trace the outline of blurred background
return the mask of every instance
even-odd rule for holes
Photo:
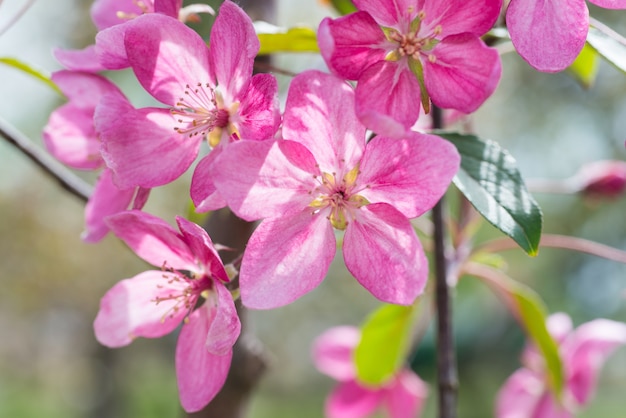
[[[183,415],[178,402],[174,372],[175,334],[159,340],[138,340],[128,347],[112,350],[97,345],[91,328],[101,296],[116,282],[145,270],[147,266],[112,236],[95,245],[82,244],[83,203],[60,188],[12,146],[0,139],[0,417],[170,417]],[[529,179],[557,179],[571,176],[585,163],[605,159],[626,160],[626,76],[602,61],[594,87],[582,89],[568,74],[538,74],[514,53],[503,55],[503,78],[494,96],[472,118],[471,125],[478,135],[497,140],[514,155],[524,176]],[[328,327],[343,324],[357,325],[379,304],[349,276],[339,255],[330,275],[319,288],[286,308],[251,313],[251,326],[271,356],[270,368],[254,396],[250,418],[322,417],[324,397],[335,383],[315,371],[310,358],[310,342]],[[460,371],[460,418],[492,417],[494,394],[511,372],[518,368],[524,336],[500,301],[482,284],[470,278],[461,280],[454,296],[454,322]],[[571,315],[576,325],[600,317],[626,321],[626,266],[603,259],[563,250],[543,249],[536,258],[528,258],[519,249],[505,253],[511,276],[530,285],[542,295],[551,312],[564,311]],[[0,36],[0,57],[15,57],[48,73],[61,68],[50,54],[53,47],[81,48],[92,42],[95,30],[89,18],[89,0],[36,1],[20,20]],[[626,250],[626,198],[594,199],[583,196],[535,194],[545,214],[544,231],[583,237]],[[0,115],[41,146],[41,132],[51,111],[64,102],[49,87],[13,69],[0,65]],[[610,358],[602,373],[598,394],[580,417],[622,418],[626,409],[626,347]],[[190,174],[153,192],[146,210],[169,221],[187,210]],[[278,25],[301,23],[314,27],[333,11],[317,0],[278,0]],[[421,344],[414,363],[419,375],[431,384],[432,395],[423,417],[435,417],[434,342],[430,330]],[[312,54],[278,56],[274,65],[295,72],[310,68],[325,68],[320,56]],[[137,106],[151,101],[128,73],[113,76]],[[611,12],[591,7],[591,14],[626,35],[626,12]],[[4,27],[26,2],[19,0],[0,0],[0,28]],[[484,225],[479,234],[480,240],[499,236],[493,228]],[[290,79],[279,75],[283,95]],[[91,183],[94,175],[78,173]]]

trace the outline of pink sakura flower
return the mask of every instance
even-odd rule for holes
[[[132,278],[123,280],[110,289],[101,300],[100,308],[94,323],[96,338],[102,344],[113,348],[129,345],[135,337],[157,338],[167,334],[183,323],[176,350],[176,371],[181,404],[186,411],[193,412],[201,409],[209,403],[220,390],[226,380],[232,357],[232,347],[240,333],[240,324],[231,295],[224,285],[230,281],[209,235],[200,227],[180,217],[176,218],[180,233],[159,218],[139,211],[129,211],[108,218],[109,228],[141,258],[160,269],[143,272]]]
[[[276,79],[270,74],[252,75],[253,62],[260,45],[249,17],[231,1],[224,1],[211,31],[210,49],[198,34],[177,20],[161,14],[143,15],[130,22],[125,32],[125,54],[141,85],[153,96],[168,107],[135,109],[115,95],[105,97],[96,113],[96,124],[102,140],[104,158],[114,174],[115,183],[122,187],[153,187],[169,183],[185,172],[197,156],[202,140],[206,137],[214,150],[199,164],[192,181],[191,195],[199,210],[205,211],[222,207],[226,204],[216,192],[208,172],[213,160],[231,141],[243,138],[253,140],[272,138],[280,121]]]
[[[589,26],[589,13],[585,0],[560,0],[556,1],[534,0],[511,0],[506,13],[506,20],[511,39],[517,51],[528,63],[539,71],[548,72],[555,72],[563,70],[573,62],[584,46]],[[626,9],[626,0],[589,0],[594,4],[601,7],[612,9]]]
[[[348,84],[331,75],[309,70],[292,79],[286,105],[282,133],[285,139],[273,141],[241,141],[234,143],[216,159],[211,172],[217,187],[235,213],[246,221],[265,218],[249,240],[242,261],[240,280],[242,302],[251,308],[266,309],[288,304],[317,286],[325,276],[336,251],[334,229],[344,230],[343,255],[348,269],[364,287],[380,300],[401,304],[410,304],[422,292],[427,279],[427,263],[419,241],[409,220],[428,211],[442,196],[459,166],[459,156],[454,146],[438,137],[413,133],[400,140],[377,136],[366,145],[366,129],[354,115],[354,92]]]
[[[423,106],[428,109],[430,99],[439,107],[456,109],[465,113],[472,113],[494,92],[500,77],[501,65],[497,51],[486,46],[479,37],[492,27],[500,12],[501,0],[448,0],[354,0],[358,12],[336,19],[326,19],[321,22],[318,33],[318,40],[323,57],[331,70],[342,77],[358,81],[356,89],[356,113],[366,126],[381,134],[401,137],[416,121],[421,111],[416,98],[421,97]]]
[[[95,129],[93,119],[96,106],[104,95],[114,95],[121,101],[126,101],[125,97],[115,85],[105,78],[98,75],[64,70],[56,72],[52,75],[52,80],[68,98],[68,102],[52,112],[43,132],[44,143],[49,152],[61,162],[73,168],[83,170],[97,170],[106,166],[100,152],[101,143]],[[120,189],[113,184],[111,171],[105,168],[102,172],[90,197],[85,209],[86,230],[82,237],[85,242],[97,242],[107,234],[108,228],[104,222],[105,217],[128,209],[134,199],[133,208],[140,209],[145,203],[150,190],[133,187]]]
[[[366,386],[357,380],[355,364],[353,358],[353,353],[360,340],[360,332],[356,327],[343,326],[330,329],[316,339],[313,349],[313,359],[318,370],[340,382],[326,400],[325,413],[328,418],[363,418],[371,415],[380,407],[386,408],[388,418],[414,418],[419,417],[428,393],[427,385],[410,369],[399,370],[390,380],[378,387]]]
[[[527,367],[517,370],[505,383],[497,396],[496,418],[571,418],[579,408],[585,405],[593,396],[600,369],[605,360],[618,346],[626,344],[626,324],[604,319],[599,319],[583,324],[573,331],[571,320],[566,314],[553,314],[548,320],[548,329],[559,345],[559,349],[565,372],[565,385],[560,402],[549,389],[546,380],[545,366],[540,355],[534,347],[527,348],[522,358]]]

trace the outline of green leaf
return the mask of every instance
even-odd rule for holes
[[[417,305],[405,306],[386,304],[370,314],[362,328],[361,340],[355,351],[355,360],[357,372],[357,377],[361,382],[374,386],[379,386],[392,377],[403,364],[410,346],[412,331],[416,317]]]
[[[35,69],[29,65],[17,59],[8,57],[0,57],[0,63],[1,63],[19,70],[45,83],[46,84],[62,96],[64,96],[60,89],[58,87],[50,78],[50,77],[42,72]]]
[[[601,23],[596,21],[590,26],[587,38],[587,43],[610,63],[620,70],[626,73],[626,39],[606,26]]]
[[[542,227],[542,211],[532,196],[528,191],[517,168],[515,159],[495,141],[481,139],[473,135],[465,135],[453,133],[437,132],[436,134],[447,139],[456,146],[462,158],[461,167],[453,182],[478,211],[493,225],[511,238],[531,256],[537,255]]]
[[[568,71],[583,87],[588,89],[593,86],[597,75],[599,64],[599,54],[587,42],[575,61],[568,67]]]
[[[342,15],[344,15],[358,11],[357,10],[357,8],[356,8],[351,0],[328,0],[336,11]]]
[[[255,29],[260,42],[260,46],[259,55],[263,55],[286,52],[305,52],[318,53],[319,51],[315,30],[309,27],[299,27],[283,28],[272,25],[266,22],[255,22]]]

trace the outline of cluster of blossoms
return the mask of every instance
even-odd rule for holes
[[[354,0],[359,12],[320,23],[318,44],[331,72],[307,71],[293,77],[281,115],[276,78],[269,74],[253,74],[253,64],[260,45],[249,17],[233,2],[226,0],[219,9],[210,36],[210,46],[184,22],[212,9],[199,5],[181,8],[182,0],[129,1],[96,0],[91,14],[99,30],[95,44],[81,51],[55,51],[65,68],[52,77],[70,101],[52,114],[43,136],[47,147],[59,160],[77,169],[102,171],[86,208],[85,241],[96,242],[111,231],[142,258],[158,268],[119,282],[104,296],[94,326],[98,341],[113,348],[128,344],[136,337],[161,337],[183,323],[176,352],[176,366],[181,403],[187,412],[201,410],[218,392],[226,379],[240,326],[232,297],[240,293],[243,306],[265,310],[289,304],[316,287],[324,278],[337,249],[336,231],[344,231],[342,250],[346,266],[360,284],[381,301],[409,305],[425,290],[429,265],[410,220],[428,212],[444,194],[460,165],[458,150],[442,138],[413,130],[421,108],[428,112],[432,104],[466,113],[474,112],[495,90],[502,72],[498,53],[480,40],[500,16],[501,0],[386,0]],[[195,164],[189,193],[199,213],[228,207],[245,221],[262,221],[247,244],[239,273],[239,290],[231,289],[230,278],[208,234],[199,226],[177,217],[178,230],[142,210],[151,189],[174,181]],[[343,364],[329,364],[324,354],[334,343],[330,334],[319,342],[316,358],[322,370],[343,382],[329,402],[328,416],[364,416],[384,402],[394,417],[415,416],[426,394],[425,385],[411,372],[403,369],[387,386],[373,389],[360,386],[349,359],[359,334],[351,329],[348,340],[339,343]],[[135,109],[119,88],[98,72],[130,68],[143,88],[164,106]],[[362,401],[362,412],[341,412],[347,401]],[[211,152],[199,158],[205,139]],[[356,80],[355,89],[346,80]]]

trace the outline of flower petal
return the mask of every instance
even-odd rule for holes
[[[106,69],[99,61],[99,59],[96,53],[95,45],[90,45],[81,50],[72,50],[57,48],[53,49],[53,54],[59,63],[69,70],[76,71],[80,71],[94,73],[102,71]]]
[[[325,276],[336,251],[335,237],[329,222],[324,216],[313,216],[309,209],[294,215],[264,220],[251,236],[243,257],[240,273],[240,284],[242,303],[251,309],[270,309],[282,306],[290,303],[318,286]]]
[[[120,347],[131,343],[134,338],[139,337],[153,338],[160,337],[170,332],[177,327],[187,313],[186,309],[176,309],[177,300],[167,299],[171,293],[181,293],[187,285],[184,281],[167,279],[168,274],[161,271],[146,271],[130,279],[122,280],[109,290],[102,298],[97,316],[94,322],[94,327],[96,338],[100,343],[109,347]],[[157,298],[165,298],[157,303]]]
[[[176,370],[180,401],[186,412],[196,412],[205,407],[217,394],[223,386],[228,374],[232,357],[232,350],[223,356],[217,356],[209,352],[206,347],[206,337],[209,327],[209,315],[207,307],[202,307],[190,314],[188,323],[184,324],[181,330],[176,349]]]
[[[245,92],[238,97],[240,104],[238,111],[236,115],[231,115],[231,122],[235,124],[238,128],[240,137],[247,140],[259,140],[272,139],[278,129],[280,122],[280,108],[277,93],[278,88],[276,78],[270,74],[258,74],[253,76]]]
[[[624,0],[588,0],[592,3],[600,7],[610,9],[626,9],[626,1]]]
[[[444,37],[451,35],[465,33],[470,33],[480,36],[484,34],[492,28],[499,16],[502,5],[502,0],[476,0],[472,1],[462,0],[448,0],[444,1],[434,0],[425,0],[424,7],[425,17],[422,30],[426,29],[430,31],[440,24],[441,28],[441,36]]]
[[[353,2],[358,9],[368,13],[382,26],[398,28],[409,24],[418,13],[415,0],[354,0]]]
[[[310,150],[319,165],[322,172],[335,173],[341,178],[358,164],[365,146],[365,128],[359,121],[354,112],[354,93],[351,87],[344,81],[332,75],[316,71],[306,71],[297,76],[292,80],[287,98],[282,132],[285,139],[293,140],[303,144]]]
[[[394,139],[378,137],[369,142],[360,166],[358,181],[362,187],[367,186],[360,194],[372,203],[383,202],[392,205],[408,218],[418,217],[432,208],[446,191],[460,165],[460,157],[457,150],[451,143],[433,135],[424,135],[413,132],[405,139]]]
[[[123,14],[130,16],[137,16],[143,14],[144,10],[139,6],[137,0],[97,0],[92,4],[90,12],[91,17],[98,30],[101,31],[105,29],[128,21],[129,20],[119,15]],[[149,5],[151,6],[151,2],[141,2],[145,7]]]
[[[159,13],[178,19],[180,10],[182,7],[183,0],[154,0],[154,12]]]
[[[411,304],[419,294],[423,292],[428,276],[428,264],[420,243],[408,219],[394,208],[386,203],[376,203],[359,208],[355,221],[349,223],[344,236],[343,254],[346,266],[360,284],[376,297],[385,302],[404,305]]]
[[[122,24],[119,24],[102,30],[96,35],[96,39],[94,51],[101,65],[110,70],[118,70],[130,67],[124,44],[125,33],[129,26],[130,22]]]
[[[432,54],[435,58],[434,62],[430,60],[425,60],[424,75],[425,85],[433,103],[441,107],[456,109],[464,113],[470,113],[476,110],[494,91],[498,84],[501,74],[501,64],[498,52],[493,48],[487,47],[476,35],[466,34],[450,36],[444,39],[433,49]]]
[[[425,404],[428,393],[428,387],[412,370],[401,370],[396,377],[392,385],[387,388],[387,392],[386,401],[390,416],[394,418],[413,418],[421,416],[421,412]]]
[[[312,352],[315,365],[319,371],[337,380],[342,381],[354,380],[356,374],[355,365],[353,359],[353,352],[360,340],[360,330],[352,326],[337,326],[326,331],[315,339]]]
[[[364,418],[370,416],[380,404],[382,401],[382,392],[378,390],[361,387],[355,380],[350,381],[341,383],[334,389],[326,400],[325,410],[327,418]]]
[[[202,158],[194,170],[191,183],[190,194],[193,202],[196,208],[196,212],[201,213],[216,210],[228,206],[225,200],[217,190],[210,172],[211,167],[217,157],[223,149],[222,145],[214,149],[206,156]]]
[[[214,278],[228,283],[229,279],[218,253],[211,239],[206,231],[198,225],[177,215],[176,221],[186,244],[199,263],[206,268],[205,272],[209,274]]]
[[[526,369],[519,369],[510,376],[501,388],[497,396],[496,403],[495,414],[496,418],[549,418],[547,417],[537,417],[534,412],[540,399],[546,392],[546,388],[542,379],[534,373]]]
[[[214,282],[214,289],[215,291],[207,301],[208,307],[211,311],[211,319],[206,340],[206,349],[211,353],[215,355],[225,355],[229,353],[239,336],[241,329],[241,324],[231,294],[221,282]]]
[[[511,39],[516,50],[528,63],[539,71],[550,72],[561,71],[570,65],[578,55],[584,45],[588,31],[589,22],[588,10],[584,0],[575,0],[554,2],[550,0],[513,0],[509,5],[506,15],[506,20]]]

